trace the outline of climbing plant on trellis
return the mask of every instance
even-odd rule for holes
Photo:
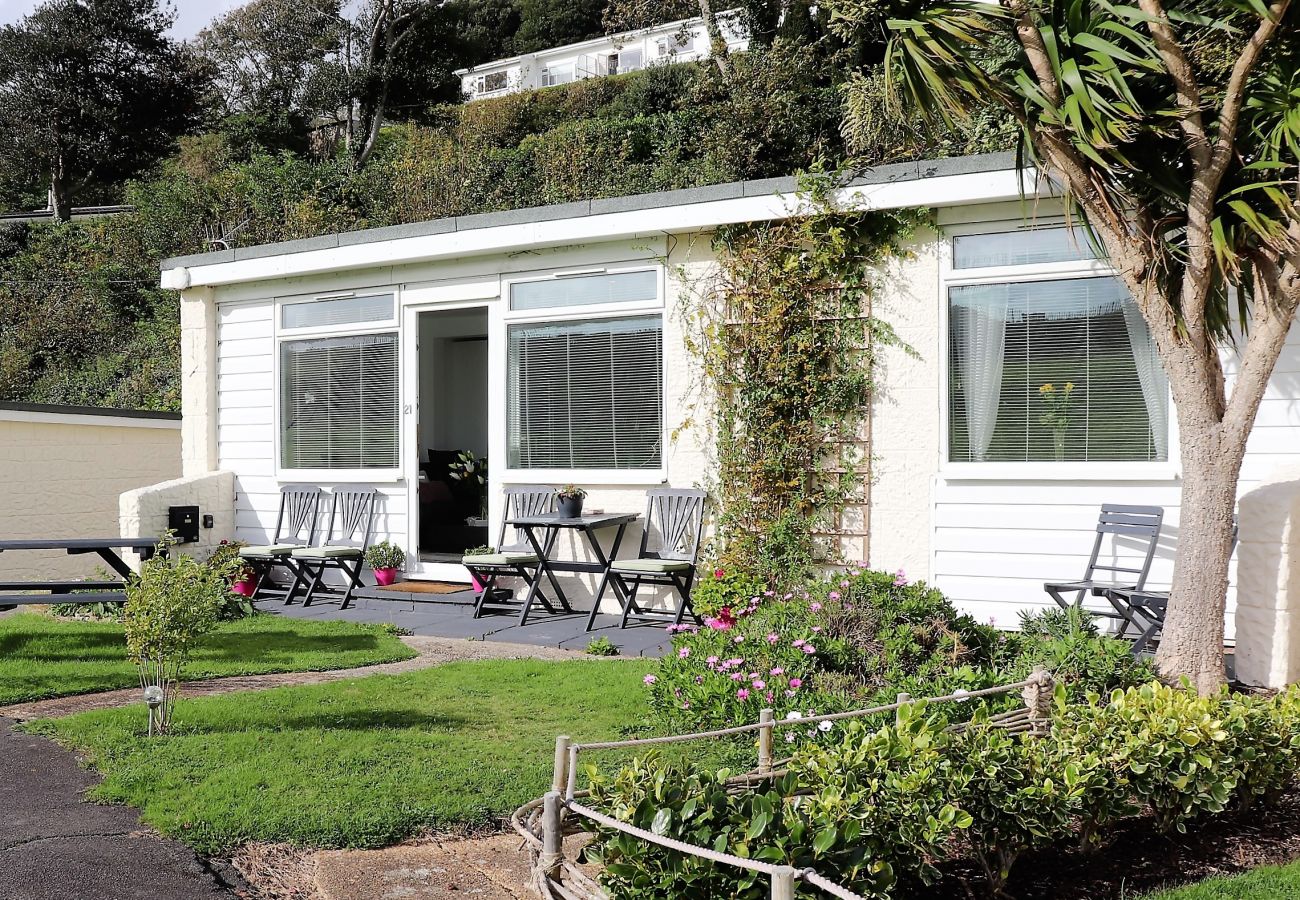
[[[864,506],[870,459],[868,434],[871,402],[881,350],[904,346],[892,328],[875,314],[875,300],[884,285],[886,262],[905,253],[904,242],[926,218],[917,211],[868,211],[840,208],[833,203],[834,176],[805,177],[801,195],[811,211],[795,218],[725,227],[713,235],[717,266],[683,295],[687,348],[699,361],[702,390],[689,422],[707,427],[714,455],[712,476],[715,510],[714,554],[721,564],[734,564],[784,582],[839,558],[838,536],[846,507]]]

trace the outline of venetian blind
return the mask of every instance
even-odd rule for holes
[[[508,342],[508,464],[511,469],[658,469],[662,464],[663,401],[662,364],[662,319],[659,315],[638,317],[510,326]]]
[[[1115,278],[1078,278],[1064,280],[951,287],[949,293],[949,450],[952,461],[1148,461],[1168,459],[1168,387],[1146,325],[1122,284]]]
[[[398,467],[398,341],[396,333],[282,342],[281,347],[281,465],[287,469],[381,469]]]

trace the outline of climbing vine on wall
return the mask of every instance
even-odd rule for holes
[[[737,565],[777,582],[804,575],[839,556],[834,537],[845,507],[861,501],[869,469],[867,430],[878,359],[882,348],[902,345],[892,328],[873,313],[874,300],[884,281],[883,264],[904,252],[903,242],[925,218],[917,211],[875,212],[837,208],[832,201],[833,176],[807,176],[801,189],[811,213],[786,220],[728,227],[714,234],[717,269],[685,295],[688,349],[699,359],[703,388],[692,421],[706,420],[714,449],[715,555],[721,565]]]

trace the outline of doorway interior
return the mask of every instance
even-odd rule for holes
[[[487,544],[488,452],[488,309],[483,306],[421,312],[418,316],[418,443],[419,451],[418,550],[421,563],[458,565],[466,550]]]

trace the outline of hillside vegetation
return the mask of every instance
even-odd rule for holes
[[[0,399],[173,410],[179,408],[178,298],[157,288],[160,259],[204,250],[214,228],[234,247],[442,217],[791,174],[819,162],[834,166],[847,160],[840,132],[841,100],[834,69],[805,47],[790,51],[776,46],[737,56],[727,77],[714,66],[671,66],[471,104],[432,107],[422,123],[388,127],[373,160],[359,172],[343,155],[322,159],[261,149],[226,132],[191,136],[152,175],[126,186],[133,213],[60,225],[9,225],[0,230]],[[947,134],[924,136],[903,116],[886,115],[883,98],[880,133],[858,165],[1002,149],[1014,142],[1009,124],[980,119]]]

